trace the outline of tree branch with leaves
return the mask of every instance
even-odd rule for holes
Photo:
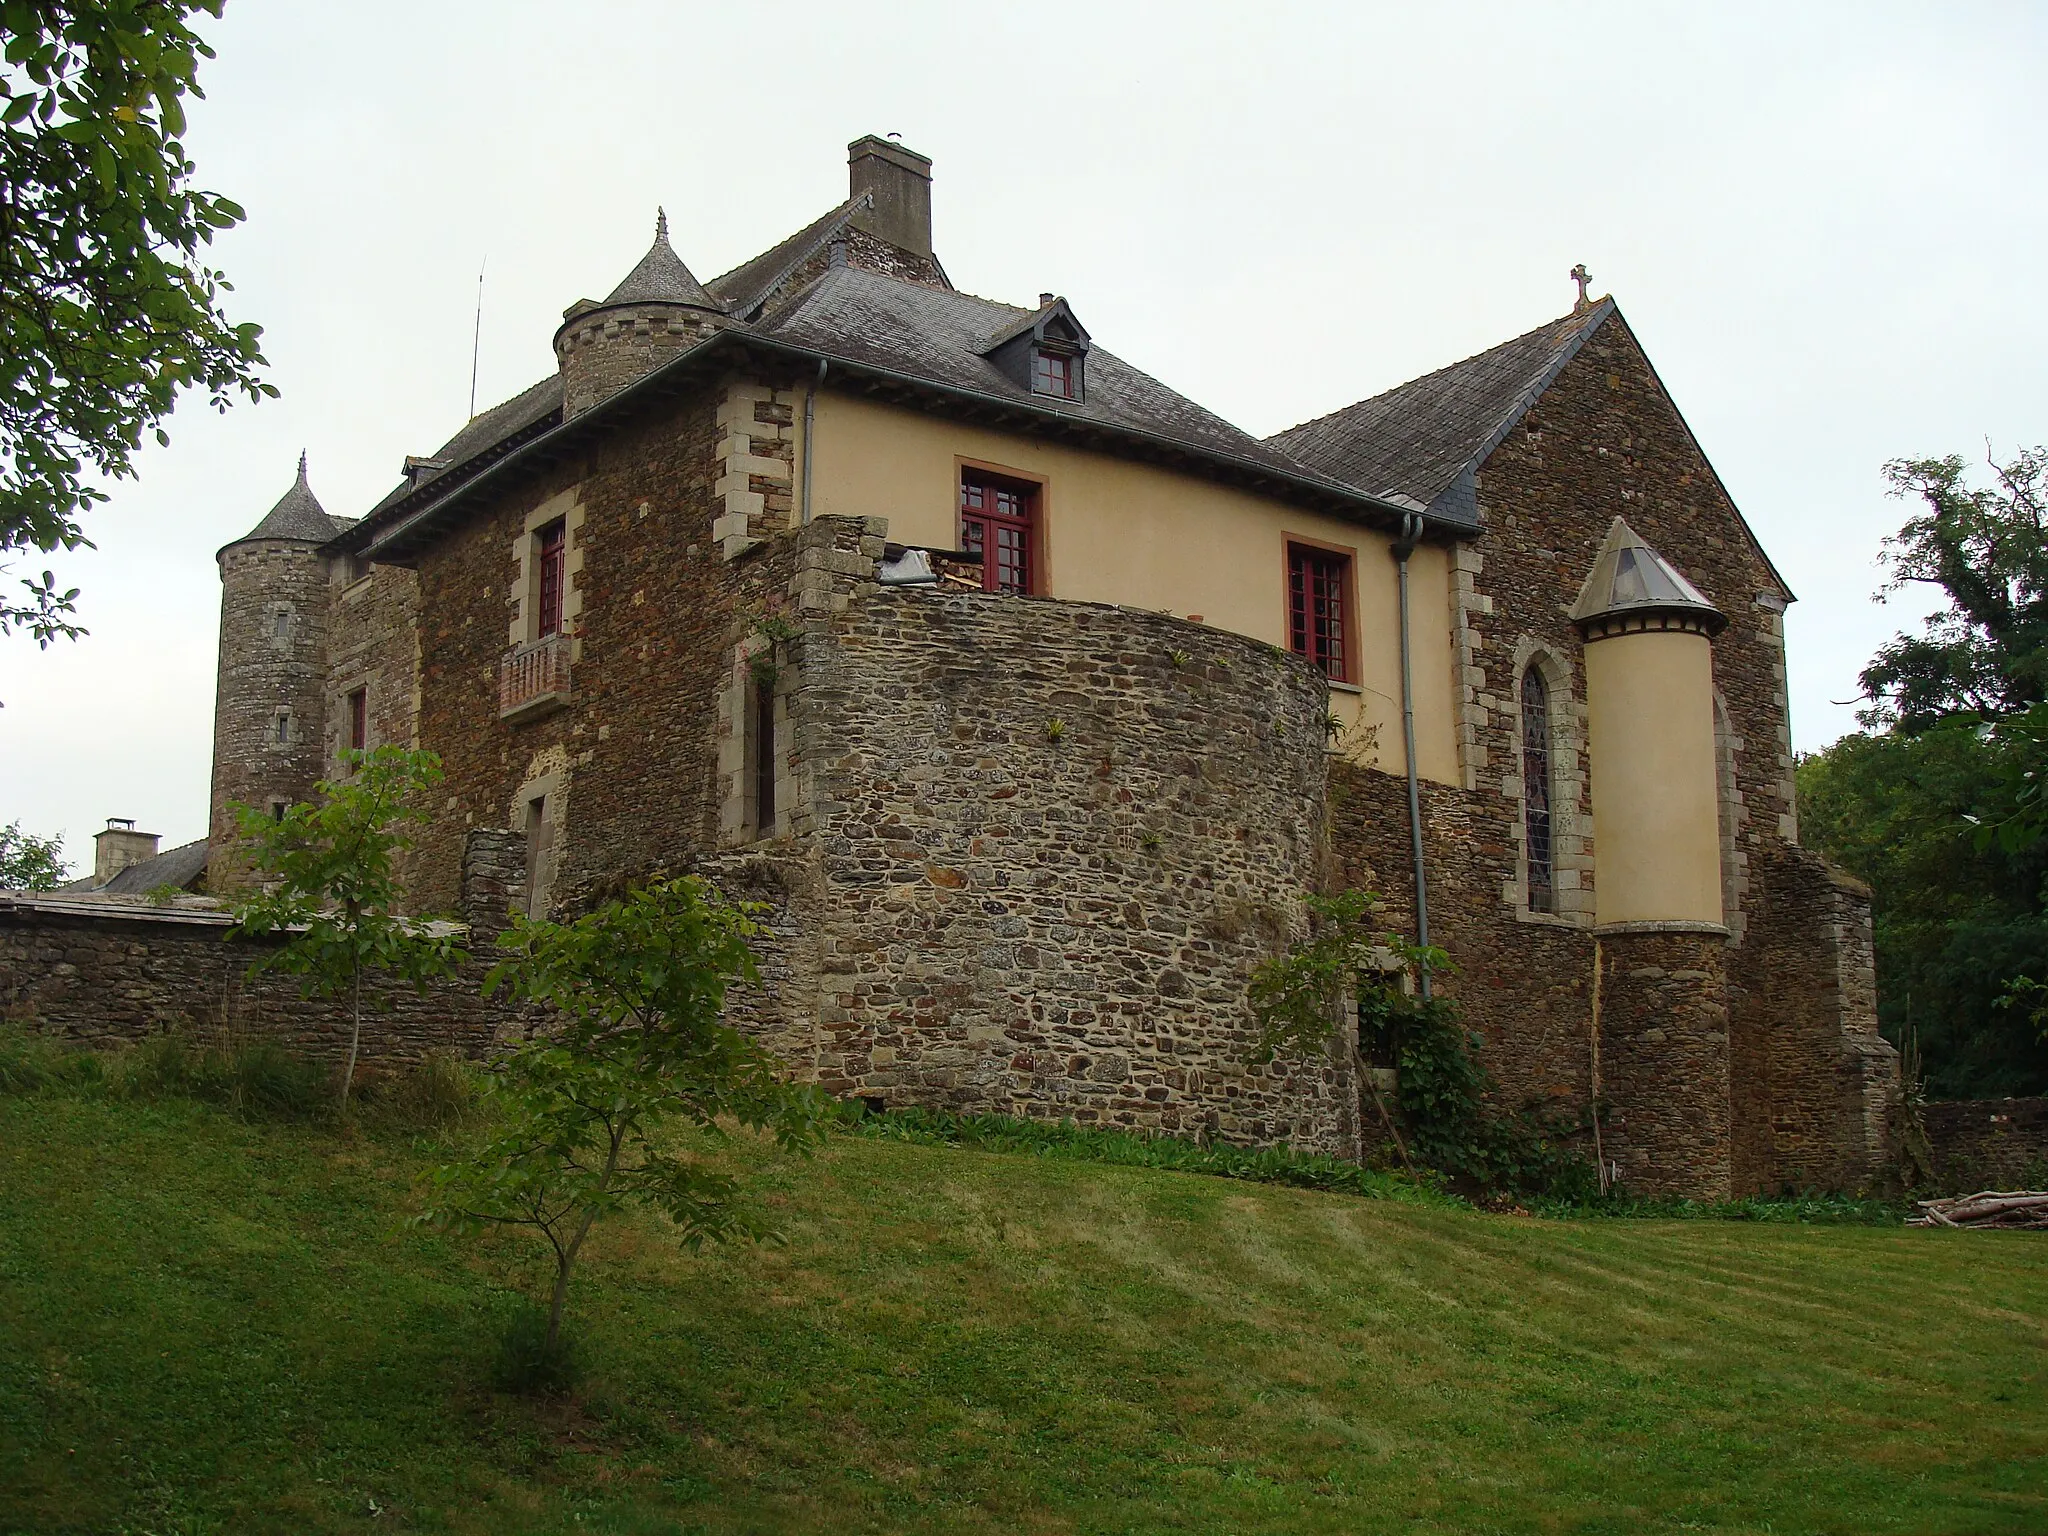
[[[109,498],[100,481],[130,477],[145,433],[168,443],[163,424],[181,393],[198,388],[216,410],[278,392],[258,378],[260,326],[228,321],[220,303],[231,284],[202,258],[206,245],[245,216],[235,202],[191,185],[195,167],[184,152],[185,100],[202,97],[197,66],[213,52],[187,23],[196,14],[219,17],[225,0],[0,0],[0,435],[0,569],[14,553],[89,548],[80,514]],[[42,645],[83,633],[74,618],[76,593],[45,572],[19,580],[21,596],[0,598],[0,635],[23,628]]]
[[[495,1226],[526,1227],[546,1238],[555,1262],[544,1350],[558,1353],[569,1285],[586,1240],[596,1222],[632,1204],[664,1213],[686,1248],[768,1233],[735,1177],[675,1151],[665,1133],[678,1125],[723,1141],[734,1127],[763,1132],[786,1151],[807,1151],[819,1142],[837,1110],[822,1090],[794,1082],[776,1057],[723,1021],[729,988],[760,979],[748,939],[758,931],[748,909],[731,905],[702,878],[691,876],[646,887],[566,924],[518,916],[499,944],[510,953],[485,981],[487,993],[502,989],[552,1016],[553,1027],[492,1066],[485,1097],[498,1128],[474,1153],[429,1175],[423,1223],[460,1232]]]

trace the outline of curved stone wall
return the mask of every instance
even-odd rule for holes
[[[815,876],[808,893],[818,981],[811,1070],[831,1090],[871,1098],[1297,1146],[1357,1155],[1355,1056],[1348,1039],[1316,1063],[1250,1067],[1249,972],[1304,927],[1303,893],[1317,885],[1324,851],[1327,692],[1321,677],[1296,658],[1254,641],[1168,617],[1112,607],[924,588],[866,589],[804,627],[785,699]]]

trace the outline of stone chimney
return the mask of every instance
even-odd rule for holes
[[[95,835],[94,888],[103,887],[124,869],[157,856],[160,834],[137,832],[134,819],[109,818],[106,828]]]
[[[870,197],[871,205],[856,212],[851,221],[855,227],[914,255],[929,258],[933,255],[931,209],[931,160],[895,142],[869,135],[849,144],[849,181],[851,198]]]

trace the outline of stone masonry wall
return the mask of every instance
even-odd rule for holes
[[[367,748],[388,744],[410,747],[416,743],[420,692],[418,576],[412,571],[382,564],[352,583],[345,581],[345,562],[337,561],[329,594],[327,655],[324,698],[324,773],[331,777],[340,771],[339,754],[350,746],[349,696],[358,689],[365,691]]]
[[[312,543],[290,540],[248,540],[226,547],[219,555],[222,591],[209,822],[211,887],[230,890],[243,875],[230,805],[237,802],[261,809],[307,800],[324,767],[324,691],[328,597],[326,566]]]
[[[1795,844],[1777,844],[1756,870],[1761,898],[1745,947],[1755,980],[1749,995],[1749,1016],[1765,1023],[1751,1035],[1736,1037],[1746,1081],[1763,1084],[1769,1140],[1761,1173],[1749,1169],[1753,1181],[1768,1189],[1854,1186],[1866,1182],[1887,1156],[1898,1087],[1896,1051],[1878,1034],[1870,894],[1866,887]],[[1738,1156],[1756,1156],[1750,1145],[1738,1143]]]
[[[1622,1186],[1633,1193],[1723,1200],[1732,1194],[1726,942],[1718,934],[1661,931],[1610,934],[1601,941],[1600,1078],[1602,1098],[1613,1107],[1603,1126],[1603,1152],[1617,1168]]]
[[[820,970],[815,1073],[831,1089],[890,1101],[1043,1116],[1357,1154],[1357,1086],[1351,1041],[1309,1066],[1249,1067],[1248,972],[1303,928],[1302,898],[1323,858],[1324,686],[1298,659],[1214,629],[1115,607],[898,587],[854,597],[843,612],[808,621],[795,662],[794,739],[814,805]]]
[[[2048,1188],[2048,1098],[2010,1098],[1994,1100],[1932,1102],[1922,1109],[1939,1189],[1961,1193],[1988,1188]]]

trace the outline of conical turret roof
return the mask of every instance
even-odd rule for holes
[[[669,244],[665,211],[658,209],[656,237],[645,256],[604,301],[605,306],[638,302],[666,302],[713,310],[719,307]]]
[[[1718,630],[1727,620],[1701,592],[1640,537],[1623,519],[1615,518],[1569,615],[1580,624],[1621,614],[1652,611],[1695,614],[1710,631]]]
[[[306,455],[301,453],[296,482],[250,532],[235,543],[268,539],[291,540],[325,543],[343,526],[327,514],[311,490],[308,482]]]

